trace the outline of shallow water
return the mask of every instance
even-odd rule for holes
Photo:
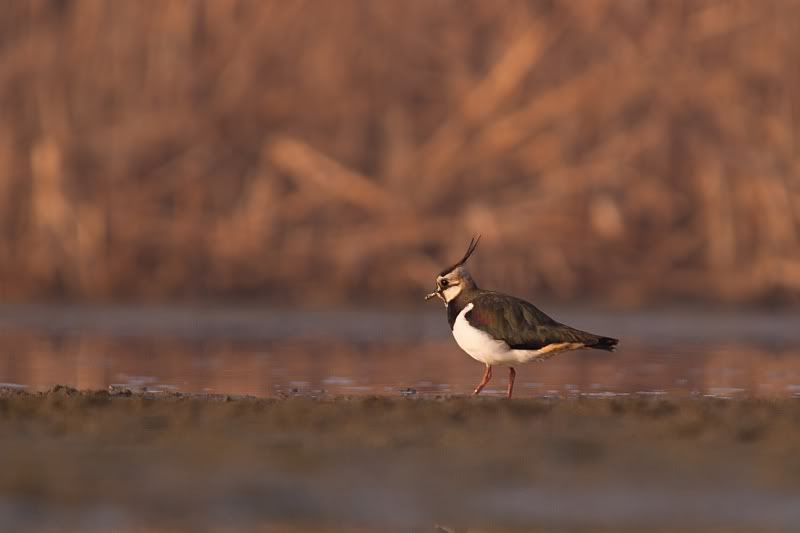
[[[200,392],[262,396],[311,395],[407,395],[468,394],[482,375],[482,366],[459,350],[450,335],[443,310],[438,308],[421,312],[353,311],[287,311],[254,309],[150,307],[0,306],[0,384],[39,390],[61,383],[82,389],[129,388],[134,390]],[[625,313],[621,312],[547,309],[558,319],[580,328],[621,338],[620,349],[615,353],[587,350],[563,354],[547,361],[519,367],[515,396],[608,396],[634,393],[725,396],[800,396],[800,319],[792,314],[744,313],[740,314],[669,311]],[[500,367],[484,394],[503,395],[507,377]]]

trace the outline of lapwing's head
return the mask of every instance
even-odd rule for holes
[[[477,238],[473,237],[463,258],[450,267],[443,270],[436,278],[436,286],[434,292],[429,294],[424,298],[427,300],[434,297],[439,297],[446,304],[456,298],[463,290],[476,288],[476,285],[465,266],[467,260],[475,250],[480,239],[480,235]]]

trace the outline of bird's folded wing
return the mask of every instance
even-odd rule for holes
[[[505,341],[512,349],[538,350],[553,344],[566,343],[578,343],[593,344],[598,341],[596,336],[558,323],[530,303],[514,297],[495,293],[488,293],[479,296],[472,302],[476,305],[464,316],[470,325],[487,333],[496,339]]]

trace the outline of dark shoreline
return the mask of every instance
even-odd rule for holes
[[[397,309],[374,308],[323,308],[311,310],[301,308],[213,304],[148,304],[104,304],[0,303],[0,332],[34,331],[41,334],[64,335],[102,335],[131,338],[160,336],[192,339],[271,340],[275,339],[342,338],[360,342],[449,339],[450,335],[445,316],[438,306]],[[754,307],[735,311],[708,307],[673,307],[630,310],[557,305],[539,302],[539,306],[557,319],[575,323],[586,329],[609,330],[622,338],[666,344],[678,341],[704,343],[735,340],[754,343],[797,342],[800,338],[795,309],[790,308],[780,311]]]
[[[40,394],[0,388],[0,527],[46,526],[63,523],[90,526],[231,524],[242,526],[273,523],[325,526],[420,527],[435,523],[520,528],[556,526],[633,528],[656,524],[668,527],[707,527],[784,528],[800,526],[800,453],[800,400],[679,398],[639,396],[556,400],[452,397],[426,398],[353,397],[272,399],[215,395],[118,391],[81,391],[61,386]]]

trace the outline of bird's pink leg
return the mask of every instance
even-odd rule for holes
[[[490,365],[486,365],[486,369],[481,381],[474,390],[473,395],[478,395],[490,380],[492,376],[492,370]]]
[[[507,398],[511,399],[512,395],[513,389],[516,372],[514,368],[510,366],[508,390]]]

